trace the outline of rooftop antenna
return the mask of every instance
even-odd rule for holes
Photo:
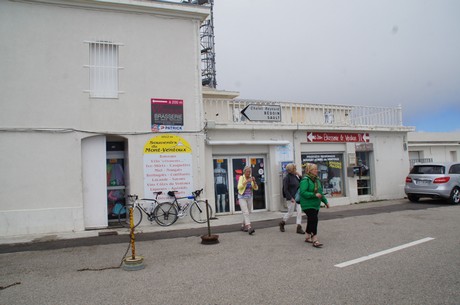
[[[210,5],[210,14],[200,27],[201,63],[201,67],[202,85],[207,86],[211,88],[216,88],[217,86],[216,76],[215,55],[214,31],[213,18],[213,8],[214,0],[184,0],[183,3],[189,3],[197,5]]]

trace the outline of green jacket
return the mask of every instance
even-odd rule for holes
[[[315,209],[320,210],[321,201],[326,204],[328,203],[327,199],[324,195],[322,185],[318,178],[315,182],[319,185],[316,193],[319,193],[323,195],[321,199],[317,198],[314,193],[315,185],[311,178],[305,175],[300,182],[299,192],[300,194],[300,203],[302,210],[311,209]]]

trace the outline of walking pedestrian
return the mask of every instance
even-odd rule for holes
[[[254,177],[251,176],[252,169],[251,166],[245,166],[243,170],[243,175],[239,178],[237,187],[238,191],[238,197],[239,203],[243,216],[243,222],[241,227],[241,231],[248,232],[251,236],[255,231],[251,226],[249,215],[253,209],[253,190],[258,190],[258,186],[256,182]]]
[[[301,234],[305,234],[305,231],[302,230],[301,219],[302,221],[302,211],[299,203],[295,201],[295,195],[299,188],[300,178],[300,174],[296,170],[296,164],[290,163],[286,165],[287,174],[283,180],[283,195],[286,200],[288,210],[286,214],[284,214],[282,221],[279,223],[280,231],[285,233],[285,225],[287,220],[293,215],[294,211],[296,211],[296,225],[297,223],[296,233]]]
[[[323,246],[323,244],[319,242],[317,235],[318,221],[318,216],[321,203],[322,201],[329,209],[329,205],[327,199],[324,194],[321,182],[318,176],[318,169],[316,164],[311,163],[307,163],[302,166],[305,168],[305,174],[300,182],[300,206],[307,216],[306,236],[305,242],[312,243],[313,247],[319,248]]]

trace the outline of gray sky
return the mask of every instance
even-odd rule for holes
[[[218,89],[241,92],[240,97],[278,101],[335,104],[390,106],[403,105],[405,126],[417,126],[417,131],[445,131],[460,130],[460,120],[456,118],[460,112],[460,0],[454,0],[262,0],[214,0],[214,14],[216,61]],[[437,126],[442,121],[445,126],[440,129],[431,127],[427,122]],[[454,108],[457,116],[451,116]]]

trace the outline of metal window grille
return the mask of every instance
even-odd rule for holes
[[[118,98],[119,90],[119,79],[118,75],[121,68],[118,66],[119,48],[121,44],[107,41],[102,41],[86,41],[89,45],[89,66],[85,66],[89,68],[89,74],[90,90],[89,88],[90,97],[95,98]]]

